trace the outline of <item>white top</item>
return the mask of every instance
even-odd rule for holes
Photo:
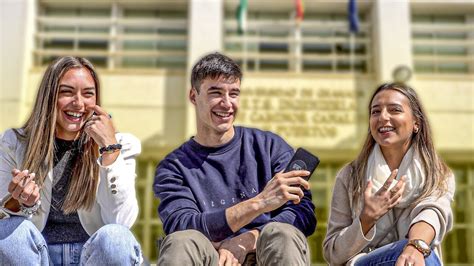
[[[99,172],[99,182],[96,196],[96,200],[90,211],[78,210],[78,215],[81,223],[86,232],[91,235],[104,225],[109,224],[120,224],[130,228],[135,221],[138,215],[138,204],[136,199],[135,184],[135,180],[136,176],[135,171],[135,158],[141,151],[140,141],[131,134],[121,133],[117,133],[116,137],[118,141],[122,146],[121,152],[114,163],[108,166],[102,166],[99,160],[97,161],[100,167]],[[0,135],[0,202],[2,202],[2,198],[8,195],[8,185],[12,178],[11,170],[15,168],[21,170],[22,161],[24,157],[25,147],[24,143],[20,142],[12,129],[9,129]],[[51,198],[53,174],[51,169],[45,179],[43,187],[41,191],[41,207],[37,214],[33,215],[30,219],[41,232],[44,228],[49,214]]]

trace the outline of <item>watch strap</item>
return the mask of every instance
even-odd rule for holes
[[[421,253],[422,253],[425,258],[429,256],[431,254],[431,250],[429,246],[424,240],[420,239],[412,239],[408,241],[407,246],[409,245],[414,247]],[[423,245],[429,248],[426,248],[421,245]]]

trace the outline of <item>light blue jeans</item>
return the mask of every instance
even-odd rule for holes
[[[376,249],[356,261],[355,266],[390,266],[395,264],[398,258],[401,254],[408,240],[407,239],[401,240],[391,243]],[[441,266],[441,262],[435,252],[431,252],[429,256],[425,258],[425,266]]]
[[[31,222],[21,217],[13,217],[0,220],[0,265],[139,265],[142,259],[140,246],[129,229],[121,225],[113,224],[105,225],[96,232],[84,243],[72,243],[47,245],[42,235]]]

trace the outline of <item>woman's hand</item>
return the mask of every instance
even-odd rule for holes
[[[35,173],[31,173],[27,170],[21,171],[17,169],[12,169],[12,175],[13,177],[11,181],[8,186],[8,192],[11,193],[13,199],[17,200],[20,203],[26,206],[30,207],[34,205],[40,198],[40,189],[34,180],[35,176]]]
[[[398,169],[394,169],[391,174],[382,187],[374,194],[372,194],[372,187],[373,185],[370,179],[365,190],[364,195],[364,206],[360,216],[360,220],[364,234],[365,236],[368,232],[377,221],[391,209],[398,204],[402,197],[403,192],[404,192],[406,175],[402,176],[399,182],[391,189],[389,189],[398,172]]]
[[[425,262],[423,254],[414,247],[410,245],[409,245],[404,248],[404,249],[401,254],[398,258],[395,266],[424,266]]]
[[[96,105],[92,109],[95,114],[88,120],[84,126],[86,134],[93,138],[96,143],[101,147],[105,147],[109,145],[118,143],[115,137],[115,129],[113,125],[112,121],[108,114],[100,106]]]
[[[104,111],[100,106],[96,105],[93,108],[95,114],[90,119],[85,125],[85,130],[86,134],[93,138],[96,143],[101,147],[106,147],[113,144],[119,143],[115,137],[115,129],[109,114]],[[101,163],[104,167],[110,165],[115,162],[119,154],[119,150],[112,153],[105,153],[102,155]]]
[[[407,245],[402,252],[398,259],[397,258],[396,266],[425,266],[425,259],[423,254],[412,245]],[[411,226],[408,233],[409,239],[418,239],[422,240],[426,243],[432,243],[436,233],[434,229],[431,225],[424,221],[419,221]]]

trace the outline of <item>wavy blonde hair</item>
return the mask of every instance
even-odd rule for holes
[[[57,113],[58,115],[57,104],[60,81],[67,71],[74,68],[83,68],[89,71],[95,83],[96,93],[96,104],[100,105],[100,83],[96,72],[93,66],[87,59],[78,57],[66,56],[57,59],[49,65],[43,77],[38,90],[34,106],[30,115],[26,122],[20,129],[15,131],[19,139],[25,142],[26,148],[22,165],[22,169],[28,169],[30,173],[36,173],[35,182],[42,188],[45,179],[53,167],[54,162],[55,140]],[[77,159],[74,164],[68,189],[62,208],[63,212],[67,214],[75,212],[79,209],[83,209],[90,210],[95,202],[97,185],[99,178],[99,168],[96,162],[98,155],[98,146],[93,139],[82,130],[81,131],[78,138],[78,154]]]
[[[411,205],[415,205],[420,201],[425,198],[432,195],[441,196],[447,192],[447,180],[451,171],[442,159],[438,155],[434,147],[431,130],[426,114],[422,106],[418,96],[414,90],[408,86],[396,83],[387,83],[378,87],[373,94],[368,107],[369,117],[371,112],[371,104],[375,96],[382,91],[387,90],[394,90],[404,95],[408,99],[411,110],[415,118],[419,125],[418,133],[412,133],[412,136],[410,145],[414,145],[415,150],[420,156],[422,160],[426,178],[425,184],[419,196]],[[352,180],[351,178],[350,192],[352,195],[352,202],[357,203],[363,193],[366,184],[365,179],[368,159],[376,143],[369,129],[364,144],[361,151],[356,159],[350,163]]]

